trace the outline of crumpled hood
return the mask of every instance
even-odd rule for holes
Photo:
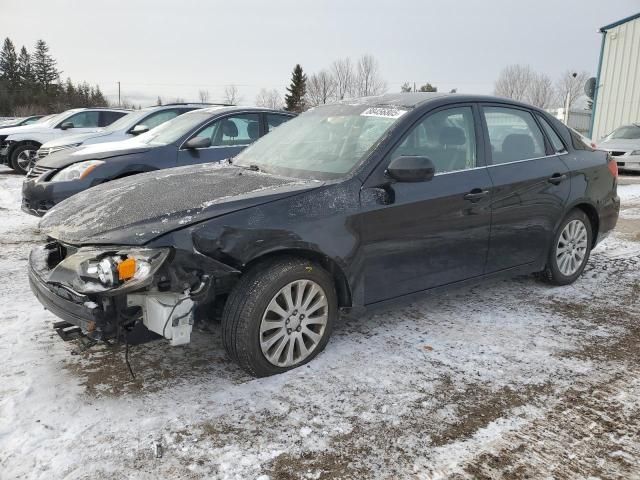
[[[611,139],[613,140],[608,140],[597,143],[598,148],[615,151],[619,151],[640,150],[640,140],[634,139]]]
[[[150,150],[154,147],[139,141],[135,138],[114,142],[99,143],[81,146],[53,153],[36,162],[39,166],[59,169],[78,162],[87,160],[104,159],[118,156],[145,152]]]
[[[40,222],[40,228],[45,234],[62,242],[76,245],[103,244],[142,245],[170,231],[242,209],[287,197],[323,185],[318,181],[307,181],[269,175],[228,165],[214,164],[202,164],[146,173],[103,184],[75,195],[62,202],[47,213]]]
[[[93,139],[101,137],[106,137],[112,135],[113,132],[101,130],[99,131],[65,136],[47,142],[42,145],[40,149],[45,149],[54,147],[65,146],[71,144],[81,143],[88,139]]]

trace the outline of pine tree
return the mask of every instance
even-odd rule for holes
[[[437,92],[437,87],[432,86],[430,83],[426,83],[426,84],[421,86],[419,89],[420,92]]]
[[[108,104],[99,86],[97,84],[93,92],[91,102],[93,107],[104,107],[108,106]]]
[[[290,93],[285,96],[285,110],[299,113],[305,110],[305,102],[304,100],[306,92],[306,82],[307,78],[303,71],[301,66],[298,63],[293,70],[291,84],[286,90]]]
[[[21,49],[18,59],[18,71],[22,87],[28,89],[32,88],[35,80],[31,63],[31,57],[28,52],[24,45]]]
[[[56,67],[56,62],[50,54],[49,56],[49,46],[42,40],[37,40],[32,64],[35,78],[39,86],[47,93],[54,81],[58,79],[60,73]]]
[[[4,81],[3,83],[7,86],[9,90],[14,91],[18,90],[20,85],[20,79],[18,65],[18,59],[14,45],[11,40],[7,37],[4,41],[3,47],[0,53],[0,76]]]

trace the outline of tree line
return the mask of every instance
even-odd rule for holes
[[[502,70],[494,86],[494,94],[500,96],[528,103],[539,108],[563,107],[568,103],[569,108],[573,107],[578,99],[584,94],[584,86],[589,77],[588,72],[574,72],[567,70],[554,82],[549,76],[541,72],[536,72],[529,65],[508,65]],[[587,101],[587,107],[591,109],[591,101]]]
[[[44,114],[60,112],[75,107],[95,107],[108,106],[108,102],[103,95],[98,85],[92,87],[86,82],[74,84],[69,77],[65,82],[61,81],[61,72],[57,67],[57,62],[49,52],[49,47],[44,40],[38,40],[31,54],[24,45],[18,53],[13,42],[7,37],[4,41],[0,55],[0,116],[25,116],[35,114]]]

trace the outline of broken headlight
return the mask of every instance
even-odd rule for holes
[[[100,250],[92,248],[81,248],[75,253],[66,258],[55,267],[49,275],[47,282],[65,286],[81,294],[99,293],[116,294],[144,287],[151,283],[153,276],[166,259],[169,253],[169,249],[144,249]]]

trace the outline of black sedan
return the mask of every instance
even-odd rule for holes
[[[144,172],[186,165],[218,161],[235,156],[248,145],[272,129],[294,116],[286,112],[250,107],[211,107],[189,112],[137,137],[117,142],[95,144],[53,153],[39,160],[28,173],[23,185],[22,210],[33,215],[42,216],[52,207],[64,199],[98,184]]]
[[[189,342],[194,322],[206,322],[221,311],[223,342],[230,356],[251,374],[262,376],[282,372],[308,362],[324,348],[340,313],[358,312],[392,302],[407,302],[422,293],[497,276],[536,272],[555,285],[574,283],[585,267],[592,248],[616,226],[619,210],[616,163],[604,152],[594,150],[546,112],[527,105],[493,97],[408,93],[360,99],[316,108],[283,125],[238,155],[231,165],[201,165],[142,175],[97,187],[57,205],[40,223],[51,242],[33,250],[30,257],[30,285],[42,304],[93,339],[125,338],[140,325],[177,345]]]

